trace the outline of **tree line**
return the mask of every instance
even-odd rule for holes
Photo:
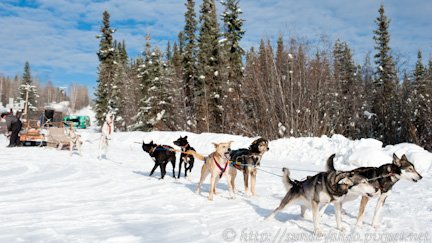
[[[69,86],[67,90],[54,86],[52,82],[48,81],[46,84],[42,84],[38,78],[32,76],[29,62],[25,62],[24,69],[22,76],[8,77],[0,76],[0,101],[5,107],[9,102],[9,98],[13,98],[15,102],[26,101],[26,92],[28,89],[28,104],[30,110],[35,110],[42,109],[46,106],[53,103],[58,103],[64,101],[70,101],[70,107],[74,112],[90,105],[90,100],[87,86],[73,83]]]
[[[380,6],[375,22],[377,27],[371,35],[375,43],[375,52],[366,54],[363,63],[356,63],[353,57],[353,51],[347,42],[342,40],[331,41],[324,37],[318,42],[310,42],[294,37],[280,36],[275,44],[263,38],[258,45],[246,51],[239,45],[244,34],[242,14],[238,0],[222,1],[223,12],[218,18],[214,0],[202,0],[199,13],[195,12],[195,0],[186,0],[185,26],[173,44],[168,42],[165,50],[151,46],[151,35],[146,35],[142,55],[132,58],[128,57],[125,41],[114,40],[115,29],[110,26],[110,15],[107,10],[103,14],[98,55],[100,63],[98,69],[98,84],[95,94],[95,111],[100,124],[108,112],[116,113],[117,129],[146,131],[157,130],[184,130],[198,133],[203,132],[229,133],[250,136],[263,136],[268,138],[330,135],[338,133],[353,139],[368,137],[376,138],[388,144],[410,141],[426,147],[432,142],[431,117],[432,59],[425,64],[419,49],[415,70],[399,70],[399,59],[392,54],[390,43],[389,20],[385,14],[384,5]]]

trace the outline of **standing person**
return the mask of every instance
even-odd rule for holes
[[[99,145],[99,152],[98,159],[106,158],[106,156],[108,148],[108,140],[110,140],[112,135],[114,131],[114,115],[110,113],[109,112],[106,116],[105,121],[102,127],[101,135]]]
[[[10,142],[8,146],[6,147],[14,147],[18,145],[19,141],[19,131],[20,133],[22,127],[22,123],[19,118],[18,118],[14,116],[10,113],[2,113],[1,115],[1,119],[5,119],[6,120],[7,128],[8,132],[11,132],[10,138]]]

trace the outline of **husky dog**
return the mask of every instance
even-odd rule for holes
[[[150,155],[153,160],[154,160],[155,164],[152,170],[151,171],[150,175],[151,177],[158,166],[159,166],[161,170],[161,178],[159,179],[163,179],[166,173],[166,166],[168,162],[171,162],[172,166],[173,173],[173,177],[176,178],[175,175],[175,163],[176,159],[175,154],[172,147],[167,145],[160,145],[154,144],[152,140],[149,144],[147,144],[143,142],[142,147],[142,149]]]
[[[104,125],[103,123],[99,145],[99,153],[98,158],[100,159],[105,158],[107,153],[108,147],[108,140],[110,140],[112,135],[114,131],[114,115],[110,113],[106,115]]]
[[[195,157],[201,160],[204,160],[205,162],[202,167],[201,172],[200,180],[197,186],[196,192],[200,194],[201,186],[203,182],[209,174],[211,175],[210,184],[210,189],[208,199],[213,201],[213,195],[216,194],[216,185],[219,180],[222,176],[225,176],[228,185],[230,197],[233,198],[233,189],[231,183],[230,173],[225,170],[229,170],[230,156],[230,148],[232,141],[224,143],[213,143],[215,147],[215,151],[207,157],[200,155],[193,151]]]
[[[180,178],[180,175],[183,161],[185,164],[185,177],[187,177],[187,171],[191,172],[192,169],[194,164],[194,160],[195,160],[193,155],[184,153],[181,153],[179,163],[179,167],[178,178]],[[183,137],[180,136],[180,138],[173,142],[176,145],[180,147],[181,147],[182,152],[192,151],[196,151],[195,150],[194,148],[190,146],[189,142],[187,140],[187,136]]]
[[[256,195],[255,186],[257,171],[256,167],[260,166],[260,162],[262,157],[265,152],[269,150],[268,144],[268,140],[263,138],[259,138],[252,142],[248,149],[244,148],[236,150],[232,150],[230,153],[231,159],[235,162],[232,166],[236,168],[230,170],[231,178],[231,184],[236,192],[235,179],[237,174],[237,170],[243,171],[244,186],[246,195]],[[249,176],[250,178],[250,192],[249,189]]]
[[[67,132],[67,136],[68,136],[70,140],[69,145],[70,155],[72,156],[73,151],[74,147],[78,150],[78,154],[81,156],[82,155],[81,150],[81,146],[83,143],[80,135],[76,133],[75,129],[71,127]]]
[[[386,199],[390,195],[393,186],[399,179],[403,179],[415,182],[423,178],[416,170],[413,164],[409,161],[405,155],[400,158],[395,154],[393,154],[393,163],[381,165],[380,167],[361,167],[350,171],[355,174],[366,177],[371,185],[376,189],[377,193],[372,196],[379,196],[372,221],[372,225],[375,229],[380,227],[380,221],[379,219],[382,208]],[[370,197],[363,195],[362,197],[358,214],[356,226],[360,228],[362,227],[364,217],[365,209]],[[360,195],[356,194],[351,194],[344,199],[344,202],[356,199]],[[327,171],[336,171],[332,160],[327,166]]]
[[[296,203],[298,203],[305,207],[311,208],[313,213],[314,231],[315,234],[321,234],[320,225],[319,207],[321,203],[333,203],[336,211],[336,222],[338,230],[343,230],[341,223],[341,202],[346,194],[351,191],[364,195],[371,196],[375,191],[374,187],[370,184],[368,182],[366,178],[360,175],[351,174],[350,172],[338,171],[321,172],[302,181],[292,180],[290,178],[290,173],[287,168],[283,168],[283,181],[285,186],[288,191],[278,207],[267,217],[267,219],[272,218],[280,211],[286,207]],[[334,155],[333,155],[328,159],[333,159]]]

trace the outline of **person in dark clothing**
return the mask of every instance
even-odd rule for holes
[[[19,133],[22,127],[22,122],[16,117],[11,114],[6,113],[2,113],[1,115],[1,119],[5,119],[6,120],[7,128],[8,132],[11,132],[10,138],[10,142],[8,146],[6,147],[14,147],[18,145],[19,143]]]

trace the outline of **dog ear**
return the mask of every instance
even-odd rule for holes
[[[398,156],[394,153],[393,154],[393,164],[399,167],[401,166],[401,161]]]
[[[405,154],[403,154],[401,158],[401,160],[403,160],[408,161],[408,160]]]
[[[353,182],[348,178],[346,177],[342,179],[337,183],[340,184],[344,184],[349,186],[353,185]]]
[[[185,136],[184,139],[187,139],[188,137],[189,136]]]
[[[215,148],[217,148],[219,144],[212,142],[212,144],[213,144]]]

